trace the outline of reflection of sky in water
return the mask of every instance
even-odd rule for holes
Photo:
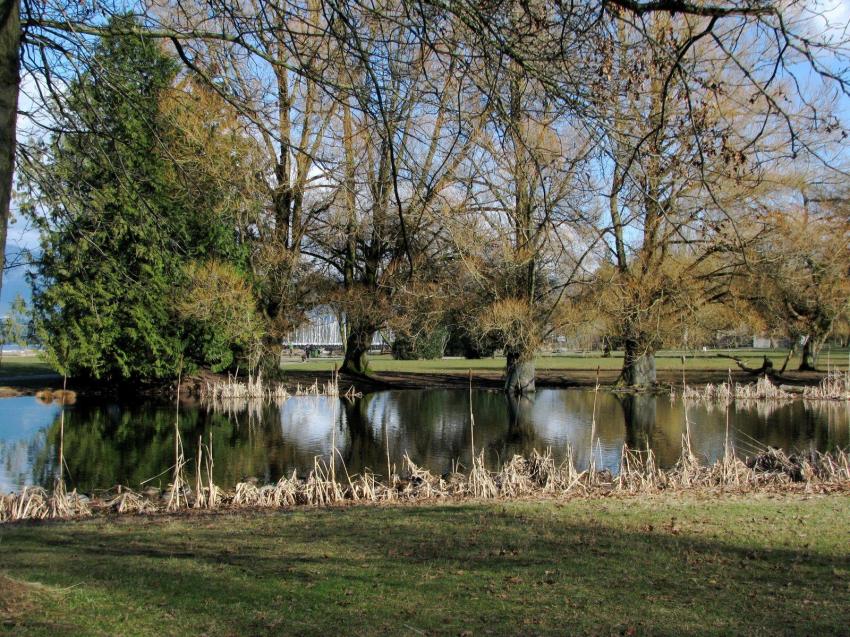
[[[392,462],[399,470],[405,451],[418,464],[440,474],[451,470],[454,461],[469,467],[472,444],[467,390],[379,391],[354,402],[326,397],[296,397],[276,404],[234,407],[231,413],[217,413],[189,406],[181,409],[181,429],[187,457],[195,458],[198,439],[214,432],[216,480],[226,488],[245,475],[272,481],[295,470],[306,476],[316,455],[328,458],[334,443],[345,467],[352,475],[367,467],[385,474],[387,442]],[[591,391],[542,389],[532,398],[512,402],[500,391],[474,391],[472,401],[475,421],[474,444],[492,466],[515,455],[549,448],[559,462],[571,447],[576,467],[584,470],[590,462],[591,423],[595,412],[596,438],[592,449],[597,467],[617,471],[624,443],[639,451],[651,447],[661,467],[670,467],[679,459],[685,427],[685,405],[663,396],[627,395]],[[80,490],[111,487],[117,482],[137,487],[139,481],[166,470],[173,462],[173,407],[167,404],[123,405],[88,402],[69,408],[65,458]],[[796,401],[788,403],[737,403],[729,408],[729,441],[742,457],[770,445],[791,451],[812,448],[823,450],[850,446],[850,403]],[[31,397],[0,399],[0,490],[18,489],[22,484],[52,484],[58,434],[58,405],[42,405]],[[690,403],[687,408],[693,450],[702,460],[712,461],[723,454],[726,437],[726,409],[721,405]]]
[[[0,398],[0,492],[4,493],[17,489],[20,485],[31,481],[31,472],[34,459],[46,445],[46,430],[56,419],[59,412],[59,406],[54,404],[45,405],[33,397]]]
[[[281,430],[284,442],[296,446],[303,454],[329,456],[334,443],[338,449],[346,446],[348,438],[348,431],[342,427],[340,416],[340,403],[339,399],[320,396],[309,396],[305,397],[293,397],[286,400],[280,408],[280,418]]]
[[[550,447],[558,458],[565,457],[568,446],[572,451],[574,462],[583,468],[589,465],[591,437],[594,419],[593,400],[570,400],[574,397],[559,390],[541,390],[524,408],[529,411],[529,418],[537,439],[541,444],[534,446],[541,451]],[[623,442],[622,410],[614,397],[608,394],[597,394],[595,420],[598,426],[593,444],[593,456],[598,467],[613,468],[619,463]],[[601,428],[602,422],[607,425],[604,435]],[[593,396],[589,391],[584,398]],[[519,409],[524,409],[521,401]]]

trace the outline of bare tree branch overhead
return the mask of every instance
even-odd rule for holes
[[[796,200],[785,185],[802,165],[813,178],[839,184],[847,177],[846,116],[850,84],[850,38],[831,8],[813,0],[681,2],[672,0],[602,0],[594,2],[394,0],[277,0],[273,1],[173,0],[82,2],[27,0],[4,3],[0,113],[5,137],[18,143],[3,145],[0,180],[11,188],[14,157],[28,176],[19,206],[35,220],[51,218],[37,202],[78,198],[82,190],[51,175],[51,153],[60,153],[63,134],[93,134],[98,122],[75,118],[69,96],[82,77],[109,86],[121,81],[94,53],[101,42],[133,38],[153,43],[178,66],[172,89],[189,101],[148,111],[175,118],[189,139],[203,138],[187,103],[206,110],[232,143],[233,189],[222,184],[222,161],[195,162],[162,145],[188,190],[201,175],[219,185],[238,237],[264,329],[263,347],[270,352],[315,308],[331,308],[347,331],[346,369],[363,374],[366,350],[378,330],[417,335],[449,320],[469,338],[506,349],[509,390],[533,391],[533,354],[546,338],[594,325],[625,345],[622,381],[633,386],[653,383],[653,352],[665,344],[732,319],[749,301],[739,296],[740,281],[753,276],[778,217],[764,211]],[[0,192],[3,233],[11,210],[12,191]],[[213,135],[203,145],[227,156]],[[175,237],[172,249],[188,255],[192,250]],[[475,310],[455,301],[460,295],[474,300]]]

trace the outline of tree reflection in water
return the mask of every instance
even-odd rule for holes
[[[294,471],[303,476],[312,468],[315,455],[329,460],[334,443],[338,450],[337,475],[358,473],[367,468],[381,474],[386,472],[387,441],[392,462],[400,469],[403,453],[434,473],[446,473],[457,462],[470,467],[469,395],[466,390],[381,391],[352,400],[323,397],[298,397],[275,403],[232,404],[214,409],[186,403],[181,409],[180,429],[187,458],[195,458],[198,439],[214,435],[215,481],[226,488],[249,476],[268,483]],[[66,410],[65,451],[70,486],[86,492],[122,484],[136,488],[143,483],[165,487],[173,459],[174,413],[171,404],[153,402],[122,403],[82,400]],[[541,389],[533,396],[515,398],[498,391],[472,391],[476,450],[484,449],[486,461],[494,466],[517,454],[550,448],[557,461],[563,460],[568,447],[572,448],[577,469],[589,466],[594,398],[593,391]],[[652,448],[661,467],[673,466],[680,454],[686,409],[680,400],[646,394],[622,395],[600,392],[596,402],[596,465],[616,472],[623,443],[635,449]],[[850,407],[847,403],[795,401],[770,407],[740,403],[730,406],[730,441],[741,456],[766,445],[792,450],[812,448],[823,450],[850,446]],[[29,484],[52,485],[57,466],[59,426],[57,406],[37,405],[32,398],[20,398],[6,409],[0,431],[0,486],[7,491]],[[722,454],[726,432],[725,407],[693,403],[688,406],[693,451],[709,462]]]

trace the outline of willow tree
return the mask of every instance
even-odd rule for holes
[[[340,113],[332,128],[338,155],[323,175],[326,191],[333,193],[333,201],[309,235],[305,253],[321,271],[327,286],[323,300],[332,304],[345,318],[346,329],[344,371],[357,374],[366,373],[367,354],[376,331],[388,327],[410,304],[410,298],[425,289],[439,255],[441,229],[436,221],[436,211],[453,200],[457,172],[481,126],[483,107],[469,97],[463,75],[459,75],[455,56],[424,47],[409,31],[388,21],[375,23],[368,13],[355,12],[337,21],[337,40],[351,43],[342,49],[344,71],[340,76]]]
[[[605,129],[606,151],[601,164],[609,177],[608,210],[603,229],[608,249],[607,265],[597,273],[602,282],[601,303],[614,335],[623,343],[624,357],[621,378],[626,385],[645,387],[655,382],[654,351],[685,333],[689,322],[706,315],[706,305],[727,302],[735,278],[746,274],[745,251],[765,228],[758,215],[758,198],[771,188],[764,175],[791,152],[783,142],[783,128],[787,114],[778,113],[772,105],[784,88],[781,84],[753,95],[749,77],[722,54],[723,40],[692,41],[701,34],[709,35],[713,19],[677,18],[661,14],[645,21],[643,29],[653,37],[650,42],[623,23],[618,26],[616,44],[609,50],[606,75],[599,93],[606,95],[608,118]],[[751,48],[740,54],[752,60],[760,48],[751,40]],[[794,123],[802,132],[809,124],[799,117]]]
[[[802,201],[786,200],[781,208],[773,208],[766,213],[767,230],[753,247],[751,255],[752,277],[749,284],[740,291],[741,296],[749,300],[769,328],[785,334],[802,344],[800,371],[816,370],[820,351],[836,326],[850,314],[850,205],[841,188],[820,189],[816,193],[808,186]]]
[[[560,307],[579,283],[588,279],[593,247],[599,235],[594,230],[594,208],[590,194],[593,185],[587,171],[591,145],[583,130],[548,99],[537,83],[524,77],[514,64],[508,69],[501,69],[494,80],[501,84],[501,90],[491,92],[492,114],[475,152],[471,155],[466,172],[468,199],[447,223],[464,263],[470,270],[469,280],[476,292],[479,307],[471,308],[473,325],[480,338],[496,340],[506,352],[505,389],[514,395],[535,392],[535,355],[544,337],[562,328]]]

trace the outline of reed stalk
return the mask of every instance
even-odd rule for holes
[[[184,489],[185,482],[184,471],[185,460],[181,435],[179,427],[180,405],[180,389],[182,378],[182,368],[178,373],[175,403],[175,463],[173,468],[172,483],[167,508],[169,510],[176,510],[181,508],[181,495]],[[184,497],[183,505],[187,504]]]
[[[699,463],[684,437],[680,461],[670,471],[658,469],[652,451],[639,452],[623,446],[617,476],[604,469],[591,476],[590,470],[579,472],[574,468],[571,449],[562,463],[556,463],[550,449],[542,453],[534,451],[528,457],[514,456],[493,472],[485,466],[483,449],[474,457],[468,474],[454,472],[446,479],[420,467],[405,453],[401,477],[382,483],[371,471],[355,477],[347,475],[345,484],[332,480],[329,465],[320,457],[315,457],[313,469],[303,480],[295,474],[281,478],[277,483],[259,487],[251,482],[240,482],[230,491],[216,488],[212,479],[212,438],[198,455],[205,463],[206,487],[200,478],[196,483],[196,504],[174,495],[161,499],[146,497],[129,489],[91,500],[74,492],[66,493],[62,484],[50,495],[41,487],[26,487],[19,493],[0,497],[0,522],[57,517],[73,518],[96,513],[149,513],[183,510],[196,505],[203,493],[202,506],[236,509],[248,507],[286,508],[300,505],[325,506],[347,501],[429,500],[436,498],[472,498],[488,500],[521,497],[605,496],[615,492],[626,494],[649,494],[670,491],[739,490],[850,491],[850,454],[842,449],[826,453],[813,451],[789,455],[777,449],[767,448],[744,460],[737,457],[731,445],[727,445],[722,457],[710,464]]]

